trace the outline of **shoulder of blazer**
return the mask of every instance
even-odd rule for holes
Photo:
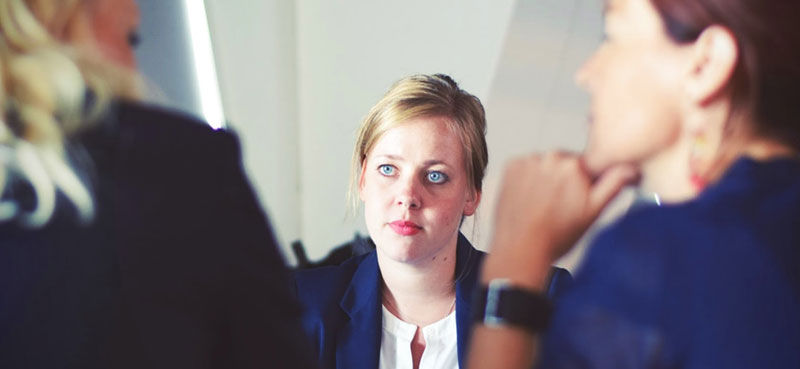
[[[350,285],[354,275],[363,261],[368,258],[373,252],[351,258],[337,266],[329,266],[295,271],[293,274],[296,296],[303,306],[307,316],[314,315],[321,315],[332,308],[338,308],[341,298]]]
[[[238,140],[232,130],[220,129],[214,130],[204,121],[183,113],[162,108],[139,104],[122,102],[118,104],[116,109],[122,135],[127,135],[121,138],[132,140],[136,142],[146,141],[148,145],[157,149],[184,152],[188,154],[209,153],[219,154],[224,153],[238,157],[240,153]]]
[[[77,136],[78,140],[91,152],[97,154],[92,157],[116,166],[122,163],[129,165],[143,164],[150,168],[155,168],[179,164],[183,167],[190,166],[201,168],[223,163],[238,162],[241,155],[238,139],[234,133],[224,129],[214,130],[207,123],[187,114],[176,111],[135,102],[118,100],[113,102],[102,120]]]

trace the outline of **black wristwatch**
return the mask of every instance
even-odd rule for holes
[[[473,320],[488,326],[513,326],[521,328],[533,333],[539,333],[546,329],[552,313],[552,306],[548,298],[543,294],[513,286],[508,279],[494,279],[485,287],[481,288],[473,303]]]

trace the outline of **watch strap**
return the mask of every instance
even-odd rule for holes
[[[546,329],[553,309],[549,299],[544,294],[513,286],[508,279],[494,279],[488,285],[481,288],[475,298],[473,305],[473,320],[488,326],[513,326],[525,329],[533,333],[539,333]]]

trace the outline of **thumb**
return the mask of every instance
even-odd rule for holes
[[[593,216],[597,216],[606,206],[620,191],[625,185],[633,181],[637,176],[637,171],[632,165],[616,165],[604,171],[591,187],[589,195],[589,210]]]

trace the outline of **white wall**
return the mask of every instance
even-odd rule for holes
[[[226,116],[242,137],[247,168],[284,245],[301,238],[311,259],[322,258],[331,248],[352,238],[354,231],[364,232],[363,219],[345,219],[349,163],[355,132],[361,119],[394,81],[411,73],[448,73],[485,103],[488,112],[490,163],[484,189],[484,199],[476,227],[465,225],[465,232],[481,248],[485,248],[490,235],[490,221],[501,164],[513,154],[554,147],[581,148],[585,137],[586,97],[572,85],[572,73],[600,39],[600,2],[575,0],[412,0],[398,1],[352,0],[334,1],[326,0],[206,0]]]
[[[138,68],[145,78],[148,88],[146,99],[150,102],[174,108],[199,117],[202,111],[193,70],[193,62],[190,39],[188,33],[189,28],[184,3],[180,1],[146,0],[137,0],[141,15],[141,22],[139,26],[140,43],[135,50]]]
[[[560,149],[579,151],[584,146],[588,131],[588,95],[575,86],[573,74],[601,41],[603,1],[559,0],[523,0],[517,2],[488,97],[486,101],[488,128],[487,140],[490,150],[489,166],[484,183],[483,212],[478,221],[477,245],[487,245],[491,235],[491,212],[495,205],[505,161],[514,156],[537,151]],[[573,269],[582,255],[583,247],[579,247],[560,262],[561,266]]]
[[[299,143],[303,141],[298,138],[296,70],[295,5],[293,1],[270,0],[205,0],[215,53],[220,87],[228,126],[239,133],[243,149],[245,166],[262,203],[267,210],[279,241],[286,246],[293,240],[300,238],[299,185]]]
[[[311,258],[324,256],[330,247],[352,238],[354,232],[364,221],[344,219],[349,165],[356,130],[362,118],[394,81],[406,75],[417,73],[448,73],[465,88],[481,98],[486,98],[513,5],[512,0],[415,0],[393,1],[355,0],[348,1],[300,0],[297,7],[300,147],[300,177],[302,181],[301,214],[301,235]]]

